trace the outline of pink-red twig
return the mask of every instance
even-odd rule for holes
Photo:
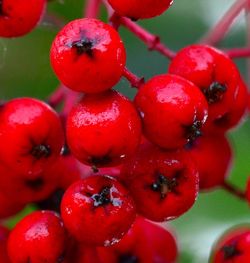
[[[243,200],[247,199],[246,198],[246,196],[245,192],[242,191],[234,186],[230,183],[225,181],[222,185],[222,188],[233,195]]]
[[[247,0],[235,0],[235,2],[222,18],[220,20],[207,34],[206,36],[202,38],[201,43],[206,44],[212,45],[216,45],[220,40],[224,38],[225,34],[226,34],[233,23],[234,21],[243,9],[245,7],[246,3]]]
[[[155,50],[159,52],[168,58],[171,59],[175,57],[175,52],[174,52],[161,42],[159,37],[153,34],[152,34],[136,23],[127,18],[123,17],[120,17],[120,23],[129,30],[142,41],[146,44],[150,51],[151,50]]]
[[[84,8],[84,17],[91,18],[96,18],[98,17],[101,3],[101,0],[87,0],[85,5]]]
[[[224,51],[229,57],[233,59],[242,58],[250,57],[250,48],[246,47],[244,49],[244,47],[242,48],[233,48],[228,50],[224,50]]]
[[[144,78],[141,78],[136,75],[130,71],[126,68],[125,68],[123,72],[123,77],[124,77],[130,82],[131,86],[131,87],[138,88],[143,84],[144,84]]]

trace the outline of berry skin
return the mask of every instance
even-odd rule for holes
[[[159,263],[171,263],[176,262],[177,258],[177,247],[175,239],[170,232],[165,229],[150,222],[141,217],[138,217],[132,227],[119,243],[112,247],[108,248],[103,248],[102,250],[108,249],[111,250],[116,257],[116,261],[114,263],[118,262],[122,263],[131,262],[137,263],[135,262],[152,263],[152,262]],[[99,248],[99,255],[102,251]]]
[[[47,1],[45,0],[26,0],[25,2],[22,0],[0,0],[0,37],[17,37],[22,36],[30,32],[37,25],[43,14],[45,10]]]
[[[136,204],[139,213],[150,220],[160,222],[175,219],[191,208],[195,201],[198,194],[198,174],[196,169],[186,153],[183,151],[163,151],[150,144],[143,144],[136,153],[136,154],[124,163],[123,168],[121,172],[124,182],[126,182],[128,188]]]
[[[108,0],[108,1],[114,10],[121,16],[126,16],[134,20],[147,18],[151,18],[157,16],[161,14],[168,9],[173,2],[173,0],[125,0]]]
[[[212,126],[218,130],[224,131],[230,128],[234,125],[238,123],[243,113],[236,116],[230,116],[236,101],[238,98],[237,94],[241,84],[241,79],[237,68],[233,62],[225,54],[218,50],[209,46],[203,45],[193,45],[185,48],[178,52],[176,56],[172,61],[169,67],[169,73],[178,75],[192,82],[199,87],[206,97],[209,104],[209,111],[207,125],[205,126]],[[242,102],[244,109],[244,99],[243,97]],[[233,117],[233,121],[229,119]],[[240,106],[236,106],[237,109]]]
[[[21,211],[24,207],[24,204],[21,204],[19,198],[19,197],[12,195],[7,195],[1,191],[0,192],[0,219],[2,219],[7,218],[16,214]],[[1,259],[0,262],[2,262]]]
[[[111,245],[119,241],[123,235],[127,232],[134,220],[136,215],[134,203],[127,191],[118,181],[111,177],[105,176],[92,176],[74,183],[65,193],[61,205],[61,212],[63,220],[67,229],[77,240],[85,243],[88,245],[95,245],[106,246]]]
[[[125,157],[131,155],[135,150],[140,142],[141,128],[140,118],[131,102],[126,97],[115,91],[111,90],[104,93],[92,95],[85,95],[81,101],[73,108],[68,117],[67,124],[67,141],[72,154],[80,161],[88,165],[92,165],[97,167],[114,166],[122,162]]]
[[[10,263],[7,252],[7,242],[9,234],[9,230],[6,228],[0,225],[0,262],[3,263]]]
[[[200,190],[209,190],[222,184],[226,178],[231,167],[232,157],[232,152],[231,147],[226,137],[222,134],[215,135],[205,135],[199,138],[192,146],[189,152],[190,156],[194,160],[199,173]]]
[[[126,60],[126,52],[123,44],[117,32],[110,26],[96,19],[85,18],[81,19],[75,20],[66,25],[57,35],[52,45],[50,57],[52,66],[58,78],[64,85],[73,90],[86,93],[95,93],[110,89],[118,82],[122,75]]]
[[[41,263],[60,263],[65,262],[63,258],[65,251],[66,247],[67,235],[64,228],[63,224],[60,218],[56,213],[49,211],[37,211],[30,214],[21,220],[15,227],[10,234],[8,242],[8,253],[12,263],[18,263],[28,262]]]
[[[51,164],[60,153],[64,140],[63,129],[59,118],[56,112],[42,101],[30,98],[20,98],[11,100],[0,107],[0,142],[1,146],[0,157],[0,161],[6,166],[17,173],[22,175],[28,179],[35,180],[48,165]]]
[[[139,110],[142,118],[144,135],[152,142],[162,148],[171,149],[181,148],[188,143],[194,141],[197,137],[201,135],[200,131],[207,117],[207,103],[204,96],[197,87],[190,82],[178,76],[166,74],[164,75],[155,76],[139,89],[135,99],[135,103]]]
[[[223,235],[216,243],[213,247],[213,249],[209,262],[212,263],[243,263],[250,262],[250,230],[249,225],[242,225],[231,229],[225,233]]]

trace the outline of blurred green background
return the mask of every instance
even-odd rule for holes
[[[49,51],[51,43],[58,29],[44,20],[39,27],[30,34],[22,38],[6,40],[0,38],[0,68],[1,98],[5,99],[22,96],[30,96],[45,99],[57,86],[58,82],[50,67],[49,58]],[[201,194],[193,209],[179,219],[169,223],[176,233],[181,249],[180,263],[200,263],[207,262],[210,249],[215,239],[226,229],[236,224],[250,222],[250,211],[248,205],[220,189],[213,192]],[[162,40],[172,49],[177,50],[184,46],[198,41],[204,34],[226,11],[233,2],[232,0],[175,0],[173,6],[163,16],[140,22],[144,26],[149,30],[160,36]],[[126,30],[122,29],[121,34],[127,49],[128,60],[127,65],[135,73],[147,79],[154,75],[166,72],[168,60],[155,52],[149,52],[144,45]],[[241,127],[229,134],[234,150],[235,159],[229,180],[243,189],[250,171],[250,122],[246,121]],[[49,3],[48,10],[66,21],[81,17],[84,4],[83,0],[65,0],[59,1],[55,0]],[[230,32],[220,44],[220,47],[236,47],[245,45],[246,30],[244,14],[243,12]],[[127,95],[132,97],[135,91],[129,87],[127,80],[121,80],[117,88]],[[245,60],[238,60],[237,62],[246,80],[246,72]],[[103,8],[102,13],[102,19],[106,21],[106,15]]]

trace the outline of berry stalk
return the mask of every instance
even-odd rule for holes
[[[144,84],[144,79],[143,77],[141,78],[136,75],[130,71],[125,67],[124,71],[123,72],[123,77],[124,77],[130,82],[131,86],[131,87],[138,88],[143,84]]]
[[[243,47],[241,48],[234,48],[226,50],[225,51],[225,52],[231,59],[235,59],[242,58],[250,57],[250,48],[248,47]]]
[[[84,17],[91,18],[97,18],[99,13],[101,2],[101,0],[87,0],[85,5],[84,8],[83,13],[84,11]]]
[[[244,192],[241,190],[235,187],[235,186],[228,182],[224,181],[222,185],[222,188],[233,195],[243,200],[247,199],[246,198],[246,196],[245,192]]]
[[[234,4],[231,7],[225,14],[211,30],[202,38],[200,42],[204,44],[215,45],[221,40],[222,40],[225,35],[228,31],[233,23],[237,17],[241,12],[245,6],[247,0],[236,0]]]

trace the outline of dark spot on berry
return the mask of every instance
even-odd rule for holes
[[[44,179],[41,177],[40,177],[33,179],[29,179],[25,181],[25,185],[35,190],[40,190],[44,185]]]
[[[51,210],[60,213],[60,209],[61,201],[65,191],[62,189],[58,189],[53,193],[46,199],[36,203],[39,209],[44,210]]]
[[[110,164],[112,160],[109,155],[108,153],[107,155],[99,157],[93,156],[89,158],[89,163],[92,165],[97,167],[109,164],[109,162]]]
[[[212,104],[217,102],[221,100],[224,94],[227,90],[227,86],[223,84],[219,84],[221,83],[214,81],[209,87],[205,89],[203,89],[203,92],[209,104]]]
[[[94,201],[94,207],[97,207],[106,205],[110,203],[111,203],[110,194],[110,187],[104,187],[101,191],[100,193],[92,195],[92,197],[91,197]]]
[[[3,10],[3,0],[0,0],[0,16],[5,16],[5,14]]]
[[[127,254],[123,255],[121,255],[118,260],[118,263],[139,263],[139,261],[137,257],[133,255]]]
[[[188,143],[192,144],[198,137],[202,136],[201,127],[202,129],[202,122],[200,121],[194,121],[193,125],[187,126],[184,127],[185,131],[185,137],[187,138],[188,142]]]
[[[49,146],[48,145],[40,144],[41,145],[37,145],[32,148],[31,152],[30,152],[33,157],[37,159],[46,158],[50,156],[51,154],[51,150]]]
[[[157,173],[156,177],[157,177],[155,182],[151,185],[151,189],[156,192],[159,192],[161,196],[161,199],[164,199],[170,191],[176,194],[177,194],[176,188],[178,185],[178,177],[180,176],[180,172],[178,172],[171,178],[165,177],[164,175]]]
[[[64,145],[62,149],[60,154],[63,156],[66,156],[70,155],[70,150],[67,144],[64,144]]]
[[[60,263],[64,262],[65,258],[64,254],[60,256],[59,256],[56,262],[56,263]]]
[[[93,172],[94,173],[98,173],[99,171],[99,169],[94,165],[92,165],[91,168]]]
[[[227,126],[230,121],[230,115],[231,114],[227,113],[222,116],[214,120],[214,124],[217,126],[224,127],[222,126]]]
[[[222,247],[222,250],[224,254],[224,259],[227,260],[232,259],[232,258],[240,255],[242,253],[237,249],[236,244],[237,243],[234,243],[230,245],[226,245]]]

